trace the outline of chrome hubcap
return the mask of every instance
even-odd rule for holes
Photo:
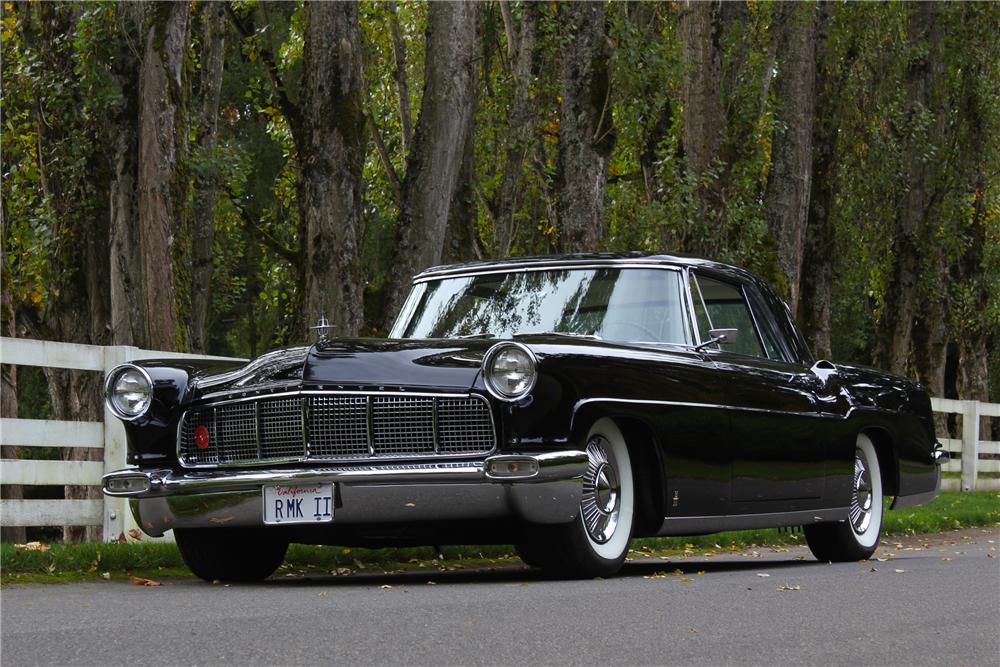
[[[605,543],[613,536],[618,523],[620,508],[620,482],[615,469],[607,454],[608,442],[601,436],[597,436],[588,443],[587,450],[589,460],[587,472],[584,477],[581,507],[583,521],[590,538],[599,543]]]
[[[850,509],[850,518],[855,534],[863,534],[868,528],[871,522],[873,501],[872,492],[872,485],[870,472],[865,464],[861,450],[856,450],[854,479]]]

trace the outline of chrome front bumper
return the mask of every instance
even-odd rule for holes
[[[568,450],[541,454],[502,454],[477,461],[406,464],[363,465],[291,469],[185,471],[124,469],[106,475],[103,480],[104,494],[128,498],[136,521],[148,535],[157,536],[172,528],[229,527],[263,526],[262,487],[267,484],[303,484],[334,482],[337,498],[333,523],[324,525],[507,518],[515,518],[534,523],[563,523],[575,519],[579,511],[583,478],[588,461],[585,451]],[[513,472],[500,472],[510,466]]]

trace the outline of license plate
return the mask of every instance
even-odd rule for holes
[[[333,484],[328,482],[308,485],[264,485],[263,490],[263,520],[266,524],[319,523],[332,521],[334,509],[333,496]]]

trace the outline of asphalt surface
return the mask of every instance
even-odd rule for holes
[[[869,665],[1000,665],[1000,530],[993,528],[885,541],[874,561],[833,565],[814,561],[803,547],[633,561],[614,579],[581,581],[548,581],[535,572],[512,565],[486,571],[424,571],[401,574],[370,573],[319,577],[285,577],[254,585],[212,585],[193,579],[166,579],[161,587],[143,587],[120,581],[6,586],[0,593],[0,660],[3,666],[42,664],[202,664],[211,665],[338,664],[476,665],[481,664]]]

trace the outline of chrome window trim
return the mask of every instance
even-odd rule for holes
[[[464,278],[485,275],[510,274],[546,271],[562,271],[591,270],[613,268],[638,268],[676,271],[681,272],[686,267],[671,264],[667,265],[651,262],[645,263],[632,260],[621,262],[610,260],[604,263],[568,264],[520,266],[503,269],[468,270],[451,273],[432,274],[425,276],[418,276],[413,279],[412,286],[430,281],[457,278]]]
[[[175,453],[180,467],[190,470],[252,468],[299,463],[348,463],[439,460],[456,460],[467,459],[471,456],[489,456],[497,451],[499,439],[492,402],[485,395],[476,393],[449,393],[386,391],[377,392],[350,390],[297,390],[278,393],[269,393],[202,404],[194,404],[186,407],[178,420],[175,442]],[[369,453],[365,455],[330,457],[309,456],[308,429],[303,429],[303,455],[255,462],[189,464],[181,456],[182,432],[189,410],[210,409],[216,411],[220,406],[279,398],[295,398],[304,399],[311,396],[366,396]],[[475,452],[408,454],[378,454],[374,452],[373,432],[371,412],[372,397],[389,396],[435,399],[433,411],[437,410],[437,398],[469,399],[477,400],[484,404],[489,417],[493,446],[489,449]],[[212,437],[215,441],[218,424],[217,415],[212,416]],[[435,447],[439,446],[435,439]]]

